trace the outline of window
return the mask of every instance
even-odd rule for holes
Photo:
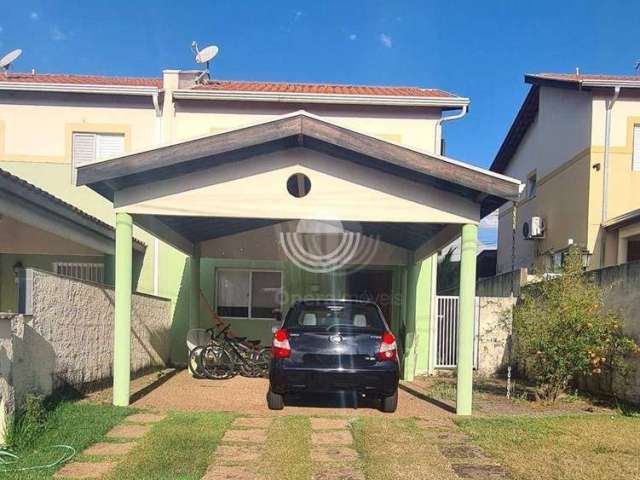
[[[78,167],[120,155],[124,152],[124,134],[96,133],[73,133],[72,142],[72,161],[74,169]]]
[[[533,172],[528,175],[527,180],[527,187],[526,185],[527,191],[527,198],[531,198],[535,197],[536,193],[537,181],[537,176],[536,172]]]
[[[632,163],[632,171],[640,171],[640,125],[634,125],[633,132],[633,142]]]
[[[100,263],[80,263],[58,262],[54,264],[54,272],[57,274],[82,280],[95,282],[98,283],[103,283],[104,279],[104,265]]]
[[[224,317],[269,319],[274,318],[273,310],[279,308],[281,303],[282,279],[282,272],[273,271],[224,269],[217,271],[217,313]]]

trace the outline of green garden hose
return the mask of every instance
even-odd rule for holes
[[[13,467],[20,459],[18,456],[6,450],[0,449],[0,473],[8,473],[25,471],[46,469],[55,467],[70,460],[76,454],[76,450],[74,447],[67,445],[53,445],[48,449],[58,449],[63,451],[62,455],[56,460],[44,465],[31,466],[27,467]]]

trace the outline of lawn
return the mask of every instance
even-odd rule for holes
[[[143,437],[139,445],[126,456],[109,478],[116,480],[141,479],[166,480],[199,480],[205,472],[213,453],[227,428],[235,416],[227,413],[190,413],[174,412],[161,422],[153,426],[151,431]]]
[[[424,439],[412,418],[372,417],[358,417],[352,426],[356,448],[363,463],[363,469],[367,480],[385,480],[426,478],[425,473],[431,480],[452,480],[457,478],[449,467],[447,461],[438,451],[436,446]]]
[[[577,480],[607,479],[630,480],[640,478],[640,417],[616,415],[568,415],[562,416],[472,418],[457,421],[461,428],[472,437],[474,442],[510,470],[514,478],[520,480],[548,479]]]
[[[59,458],[65,452],[59,449],[52,449],[52,445],[68,445],[72,447],[79,453],[90,445],[101,440],[106,433],[133,411],[132,409],[81,402],[64,401],[58,404],[49,411],[44,426],[33,435],[29,437],[28,441],[22,442],[17,437],[16,442],[25,444],[13,452],[21,458],[17,463],[0,467],[0,477],[9,480],[35,480],[51,478],[56,468],[11,472],[16,469],[45,465]]]

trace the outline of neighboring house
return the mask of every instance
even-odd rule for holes
[[[195,83],[202,72],[167,70],[157,79],[10,73],[0,75],[0,167],[24,179],[112,226],[115,222],[115,210],[107,198],[109,189],[118,189],[117,179],[98,193],[84,186],[75,187],[77,169],[121,155],[152,149],[198,137],[232,131],[273,120],[302,109],[333,124],[426,154],[441,154],[442,126],[447,111],[465,112],[470,100],[441,90],[412,87],[379,87],[207,80]],[[166,234],[169,220],[161,225],[135,222],[132,234],[147,245],[133,289],[173,299],[174,337],[182,343],[191,316],[198,320],[190,326],[209,326],[205,308],[198,312],[197,302],[184,296],[190,285],[200,283],[206,299],[218,313],[231,321],[237,332],[269,341],[275,308],[287,308],[293,293],[306,296],[351,295],[372,298],[389,298],[404,291],[404,268],[409,262],[412,249],[429,237],[419,230],[398,240],[390,230],[384,234],[394,242],[380,242],[369,267],[335,282],[326,275],[310,274],[284,260],[272,261],[271,254],[256,252],[253,258],[232,251],[239,241],[259,242],[260,238],[244,234],[244,227],[232,219],[218,226],[217,236],[225,236],[200,264],[192,273],[184,247],[183,239]],[[382,304],[396,332],[404,320],[400,308]],[[227,215],[241,217],[251,212],[242,211],[243,191],[230,191],[228,197],[238,208]],[[51,256],[37,266],[53,270],[66,259]],[[201,235],[195,222],[188,236],[197,240]],[[107,257],[105,271],[113,268],[113,257]],[[304,192],[304,182],[294,183],[293,188]],[[268,231],[270,222],[262,222]],[[500,204],[489,200],[488,206]],[[235,233],[243,238],[228,237]]]
[[[115,233],[113,227],[27,182],[0,169],[0,312],[17,312],[20,306],[24,307],[25,298],[18,299],[18,282],[22,280],[23,269],[34,268],[48,270],[58,274],[98,283],[114,283],[111,259],[115,252]],[[136,239],[133,244],[134,252],[134,276],[139,275],[139,266],[147,247]]]
[[[640,76],[623,76],[544,73],[524,76],[531,87],[490,169],[517,178],[527,185],[517,205],[514,230],[514,209],[511,203],[500,208],[498,239],[497,274],[524,267],[537,272],[558,270],[569,247],[574,244],[582,248],[584,265],[590,269],[619,264],[640,259]],[[524,237],[528,230],[530,240]]]

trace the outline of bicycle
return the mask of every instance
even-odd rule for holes
[[[243,337],[233,337],[226,334],[231,325],[227,325],[219,332],[215,334],[213,329],[207,329],[211,336],[210,340],[206,346],[198,347],[191,351],[189,366],[193,376],[199,378],[225,379],[230,378],[239,373],[244,376],[254,378],[268,375],[269,366],[271,358],[271,351],[269,347],[260,347],[258,342],[252,342]]]

